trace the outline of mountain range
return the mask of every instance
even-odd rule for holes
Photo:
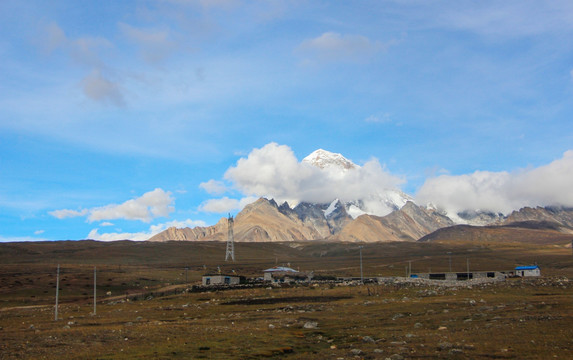
[[[336,199],[329,203],[320,204],[301,201],[294,207],[285,202],[279,205],[273,198],[260,198],[240,211],[234,219],[234,240],[241,242],[259,242],[323,240],[360,242],[417,241],[431,241],[437,239],[430,234],[439,234],[446,238],[452,238],[478,226],[478,232],[486,229],[503,228],[504,234],[509,229],[520,228],[549,230],[563,234],[573,234],[573,209],[554,207],[523,208],[508,215],[472,210],[458,213],[456,219],[457,223],[441,211],[429,206],[425,207],[415,204],[411,197],[397,189],[382,189],[373,193],[367,201],[376,201],[391,212],[383,217],[370,214],[362,199],[343,201]],[[150,238],[149,241],[167,241],[171,240],[184,241],[209,240],[223,241],[227,239],[227,219],[223,218],[214,226],[177,229],[172,227]],[[340,155],[323,150],[316,150],[302,161],[320,169],[328,169],[343,173],[357,170],[359,166]]]

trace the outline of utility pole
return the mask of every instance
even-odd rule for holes
[[[96,268],[94,265],[94,309],[93,314],[95,317],[96,313],[96,306],[97,298],[96,294],[97,284],[97,277]]]
[[[55,316],[54,320],[57,321],[58,319],[58,306],[59,288],[59,280],[60,270],[60,266],[58,263],[57,270],[57,277],[56,290],[55,309]]]
[[[362,257],[362,250],[363,246],[359,246],[360,254],[360,269],[361,283],[364,284],[363,270]]]

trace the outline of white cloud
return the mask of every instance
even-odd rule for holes
[[[44,238],[26,237],[8,237],[0,236],[0,243],[9,242],[27,242],[42,241],[46,241],[48,240]]]
[[[103,76],[100,70],[95,69],[81,81],[81,86],[84,93],[87,97],[93,100],[104,103],[109,103],[118,106],[124,106],[125,104],[124,98],[121,90],[119,84],[108,79]]]
[[[104,67],[104,64],[100,57],[100,53],[102,49],[113,48],[112,44],[106,39],[99,37],[82,37],[69,42],[70,56],[80,64],[98,68]]]
[[[210,181],[204,182],[199,185],[199,187],[207,192],[207,193],[216,195],[220,195],[224,193],[228,190],[226,186],[223,182],[214,180],[215,179],[211,179]]]
[[[478,2],[458,2],[453,6],[441,10],[439,14],[429,18],[437,20],[442,25],[457,29],[471,31],[479,34],[504,38],[509,37],[533,36],[551,32],[560,33],[573,30],[571,20],[573,13],[573,4],[567,0],[546,2],[530,1]]]
[[[46,53],[51,53],[59,49],[63,50],[67,54],[75,61],[79,64],[86,66],[100,68],[104,65],[100,55],[102,50],[112,48],[113,44],[108,40],[102,37],[87,37],[69,38],[61,27],[56,22],[52,22],[44,27],[41,36],[42,41],[39,45]]]
[[[199,226],[200,227],[204,227],[208,225],[202,220],[195,220],[187,219],[182,221],[175,220],[168,222],[156,225],[152,225],[150,228],[150,232],[154,234],[158,233],[165,230],[170,227],[183,228],[187,227],[191,228]]]
[[[121,233],[116,232],[114,233],[106,233],[100,234],[98,228],[91,230],[86,239],[102,241],[117,241],[122,240],[145,241],[151,237],[150,233],[141,232],[139,233],[127,233],[129,232]]]
[[[34,231],[35,236],[36,235],[40,235],[44,233],[46,231],[44,230],[36,230],[38,231]]]
[[[372,123],[389,123],[391,120],[391,115],[388,113],[379,114],[381,113],[377,114],[375,114],[371,115],[365,119],[365,122]]]
[[[225,10],[232,9],[242,4],[239,0],[163,0],[163,1],[175,4],[182,5],[198,5],[205,9],[218,8]]]
[[[199,226],[203,227],[206,226],[206,222],[188,219],[181,221],[177,221],[177,220],[165,223],[150,226],[150,228],[146,231],[134,233],[124,232],[119,232],[99,233],[99,228],[92,229],[86,238],[101,241],[114,241],[123,240],[144,241],[161,232],[171,227],[175,227],[180,228],[189,227],[193,228]]]
[[[110,222],[104,222],[99,225],[101,226],[105,226],[103,227],[110,226],[114,226],[114,224]]]
[[[148,192],[137,198],[129,200],[121,204],[114,204],[88,209],[83,209],[79,211],[66,209],[51,211],[49,214],[59,219],[72,217],[87,216],[89,222],[97,221],[118,219],[137,220],[148,222],[155,218],[168,216],[175,209],[172,205],[174,200],[171,196],[171,192],[167,192],[159,188],[157,188],[152,191]]]
[[[78,217],[84,216],[88,214],[88,210],[86,209],[79,210],[61,209],[62,210],[58,210],[50,211],[49,214],[59,219],[63,219],[67,218]]]
[[[174,200],[171,196],[171,192],[166,192],[159,188],[157,188],[152,191],[145,193],[141,197],[127,201],[121,204],[113,204],[102,207],[91,209],[88,218],[89,221],[94,221],[118,219],[139,220],[148,222],[157,217],[165,217],[175,210],[172,205]]]
[[[329,62],[330,61],[362,61],[366,60],[379,51],[385,50],[388,46],[378,41],[371,41],[368,37],[360,35],[346,35],[333,32],[327,32],[315,38],[304,40],[298,47],[295,52],[307,58],[307,60],[312,59]]]
[[[468,175],[444,175],[429,179],[424,183],[417,195],[417,201],[422,204],[431,203],[453,214],[465,210],[485,210],[507,214],[513,210],[517,210],[525,206],[549,206],[553,205],[569,207],[573,206],[573,193],[570,188],[573,183],[573,150],[566,151],[562,158],[554,161],[547,165],[536,168],[526,169],[514,172],[499,172],[477,171]]]
[[[102,51],[108,49],[113,48],[113,44],[107,39],[100,37],[87,37],[69,38],[57,23],[53,22],[45,27],[41,35],[42,41],[39,46],[46,52],[50,54],[60,49],[79,65],[90,69],[90,73],[81,80],[80,86],[85,96],[92,100],[103,103],[108,103],[117,106],[123,106],[125,103],[121,87],[118,82],[110,80],[109,77],[102,74],[102,70],[113,73],[109,66],[102,60]]]
[[[127,38],[139,46],[141,55],[146,62],[153,64],[157,64],[163,61],[172,54],[177,47],[177,43],[172,39],[172,35],[169,29],[141,29],[122,23],[119,24],[120,29]]]
[[[46,26],[43,33],[44,37],[44,41],[42,41],[40,45],[47,53],[51,53],[57,49],[66,45],[68,40],[64,32],[58,24],[53,22]]]
[[[321,203],[329,202],[336,198],[346,201],[362,199],[370,199],[389,189],[396,189],[404,180],[389,173],[375,158],[351,171],[342,171],[336,167],[318,168],[307,163],[299,162],[290,147],[274,143],[270,143],[259,149],[255,149],[245,158],[239,159],[236,166],[229,168],[225,174],[225,179],[233,183],[234,187],[246,195],[258,197],[264,196],[271,197],[279,201],[288,201],[292,204],[302,201]]]
[[[258,197],[253,196],[249,196],[239,200],[226,197],[218,199],[211,199],[206,201],[198,207],[200,211],[214,213],[224,213],[238,211],[242,210],[245,206],[256,201]]]

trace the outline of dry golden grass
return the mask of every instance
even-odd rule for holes
[[[175,295],[147,300],[99,304],[97,316],[91,315],[91,304],[65,304],[60,307],[61,320],[53,321],[53,306],[12,309],[0,312],[2,359],[65,359],[194,358],[217,359],[279,358],[305,359],[353,358],[353,349],[359,349],[361,358],[385,358],[397,353],[407,358],[485,358],[529,359],[568,358],[573,357],[572,328],[573,314],[572,287],[567,283],[547,280],[513,280],[501,284],[448,289],[421,287],[380,286],[332,287],[328,286],[238,290]],[[317,323],[317,328],[305,329],[304,324]],[[253,299],[267,299],[264,303],[247,301]]]
[[[467,257],[475,270],[509,269],[518,264],[539,263],[546,277],[538,280],[509,280],[503,283],[465,288],[420,287],[397,285],[340,286],[329,284],[283,288],[263,288],[195,293],[172,293],[173,287],[186,288],[183,254],[172,263],[173,253],[186,249],[193,260],[187,275],[190,282],[199,281],[204,264],[211,269],[221,262],[218,255],[224,254],[224,244],[162,244],[150,247],[151,254],[122,245],[121,253],[131,254],[129,264],[96,261],[105,257],[105,246],[94,245],[91,251],[82,250],[80,244],[73,244],[74,251],[82,251],[83,258],[61,258],[60,320],[54,322],[55,263],[42,263],[43,255],[24,255],[25,263],[2,260],[0,267],[0,359],[257,359],[261,358],[310,359],[384,359],[394,355],[409,359],[532,359],[573,358],[573,286],[565,279],[572,276],[573,260],[570,249],[558,246],[525,245],[513,243],[479,245],[460,242],[455,244],[367,244],[363,251],[366,276],[375,275],[399,276],[404,274],[407,261],[412,260],[413,271],[448,269],[448,252],[452,252],[453,267],[465,269]],[[261,275],[260,270],[273,265],[276,256],[283,256],[293,266],[326,274],[358,276],[359,272],[357,252],[353,244],[327,244],[315,243],[297,248],[276,244],[261,244],[250,258],[245,256],[234,264],[222,264],[223,270],[236,269],[240,273]],[[98,266],[98,315],[92,316],[93,264]],[[304,328],[307,323],[317,323],[317,328]],[[248,247],[238,244],[244,256]],[[27,244],[28,251],[41,253]],[[52,244],[52,253],[61,249]],[[154,262],[146,264],[153,255]]]

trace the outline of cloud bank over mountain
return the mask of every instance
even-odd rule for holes
[[[385,215],[392,211],[381,199],[380,194],[390,191],[400,192],[400,186],[405,183],[403,178],[388,171],[376,158],[347,170],[339,166],[317,167],[308,162],[298,160],[289,146],[270,143],[260,148],[254,149],[225,172],[224,179],[232,189],[239,192],[244,198],[234,199],[227,196],[206,201],[199,207],[199,211],[219,213],[240,210],[247,204],[259,197],[273,198],[279,202],[286,201],[292,206],[301,202],[328,203],[337,198],[344,202],[361,201],[367,213],[378,215]],[[419,205],[432,205],[454,216],[462,211],[483,211],[507,214],[526,206],[573,206],[573,193],[569,190],[573,182],[573,150],[568,150],[561,158],[543,166],[507,172],[476,171],[470,174],[454,175],[443,175],[427,179],[414,198]],[[213,194],[219,194],[225,187],[222,181],[211,180],[200,185],[203,189]]]
[[[327,203],[337,198],[343,201],[363,200],[370,213],[384,215],[392,210],[376,201],[369,201],[383,191],[397,189],[404,181],[401,177],[391,174],[378,160],[373,158],[360,166],[355,166],[350,170],[345,169],[335,166],[320,168],[304,161],[299,161],[289,146],[270,143],[259,149],[253,149],[249,155],[238,160],[237,164],[225,172],[224,179],[232,184],[233,188],[252,201],[259,197],[266,197],[273,198],[279,202],[288,201],[291,206],[300,202]],[[225,198],[210,200],[199,207],[202,211],[224,212],[224,210],[235,210],[240,203],[244,206],[246,202]],[[207,184],[220,184],[212,180],[200,186],[206,190],[212,189]]]
[[[573,182],[573,149],[564,153],[563,157],[546,165],[535,168],[524,169],[512,172],[500,172],[478,171],[471,174],[457,175],[444,175],[426,180],[416,196],[416,201],[421,204],[426,204],[430,203],[452,214],[466,210],[480,210],[506,214],[526,206],[558,206],[573,207],[573,193],[571,189]]]

